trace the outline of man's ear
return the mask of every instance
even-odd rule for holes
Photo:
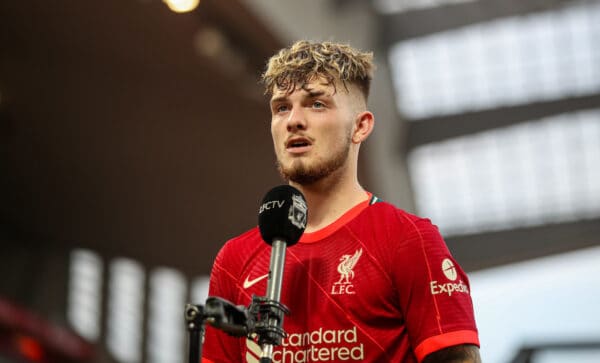
[[[359,113],[356,117],[355,122],[355,128],[352,137],[352,143],[359,144],[366,140],[372,131],[374,126],[374,115],[369,111],[364,111]]]

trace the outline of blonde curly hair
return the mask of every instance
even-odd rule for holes
[[[309,82],[319,77],[323,77],[335,88],[337,81],[341,81],[347,91],[347,83],[357,85],[366,100],[368,99],[370,84],[374,69],[372,52],[363,52],[345,44],[326,42],[312,43],[303,39],[282,50],[269,59],[266,70],[262,75],[261,80],[265,88],[265,94],[269,95],[273,93],[276,88],[291,94],[297,87],[303,88]]]

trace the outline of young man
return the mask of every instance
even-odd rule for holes
[[[308,205],[308,221],[306,230],[299,243],[287,249],[281,300],[292,312],[284,320],[284,328],[288,335],[273,353],[273,362],[334,362],[349,361],[374,362],[479,362],[478,339],[467,277],[451,256],[437,229],[429,220],[416,217],[380,200],[362,188],[357,179],[358,149],[374,128],[374,115],[367,110],[367,100],[373,69],[371,53],[364,53],[345,45],[300,41],[272,56],[263,77],[272,112],[271,129],[278,169],[284,179],[303,193]],[[211,277],[210,294],[247,307],[253,295],[264,296],[269,269],[270,247],[262,241],[259,230],[255,228],[226,243],[215,260]],[[254,340],[234,338],[207,326],[203,355],[204,362],[258,362],[260,348]]]

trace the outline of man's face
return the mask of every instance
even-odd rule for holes
[[[322,78],[308,83],[301,88],[297,88],[290,93],[276,89],[270,102],[272,117],[271,130],[279,171],[283,178],[304,185],[311,184],[320,180],[347,165],[351,142],[355,112],[354,98],[343,85],[338,85],[336,90],[333,85],[327,85]]]

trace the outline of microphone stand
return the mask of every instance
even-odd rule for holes
[[[300,191],[289,185],[281,185],[270,190],[263,200],[259,212],[259,229],[263,240],[272,246],[270,260],[269,275],[265,297],[252,296],[251,304],[247,308],[239,306],[218,297],[208,297],[205,307],[187,304],[185,316],[190,336],[190,363],[198,363],[201,356],[201,348],[197,344],[202,338],[205,322],[233,336],[257,339],[261,348],[260,363],[271,363],[275,346],[280,345],[286,334],[282,327],[284,315],[290,313],[286,306],[280,303],[281,290],[285,260],[286,247],[298,242],[306,226],[307,216],[307,207],[305,198]]]
[[[261,297],[253,295],[251,304],[247,307],[235,305],[227,300],[217,297],[211,297],[207,298],[205,305],[186,304],[184,314],[188,336],[188,351],[189,363],[199,363],[202,356],[202,343],[205,323],[223,331],[234,337],[245,337],[253,339],[257,336],[263,352],[260,358],[260,363],[268,363],[272,362],[273,347],[281,344],[282,339],[287,335],[281,327],[284,314],[288,314],[289,310],[281,303],[268,297]],[[271,291],[271,295],[280,293],[280,289]]]
[[[200,363],[200,359],[202,355],[202,345],[201,341],[204,334],[204,322],[205,318],[203,305],[186,304],[184,314],[186,325],[189,335],[189,362]]]
[[[284,313],[288,311],[286,307],[279,303],[280,299],[286,249],[287,245],[285,241],[279,238],[274,238],[272,245],[272,249],[270,259],[271,270],[267,284],[266,298],[269,311],[266,317],[267,326],[266,333],[259,337],[259,343],[262,348],[260,363],[271,363],[273,354],[273,346],[281,344],[282,338],[286,335],[282,329]],[[274,304],[269,303],[274,301]]]
[[[242,306],[238,306],[224,299],[217,297],[208,297],[204,306],[191,304],[186,304],[184,312],[184,316],[188,332],[189,360],[190,363],[199,363],[202,356],[202,343],[205,323],[208,323],[232,336],[239,337],[244,337],[250,334],[247,323],[249,321],[247,309]]]

